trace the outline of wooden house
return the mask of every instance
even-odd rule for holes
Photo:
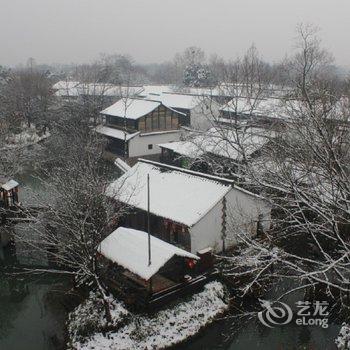
[[[95,128],[97,132],[107,137],[108,141],[107,150],[117,156],[121,156],[127,158],[160,154],[160,149],[157,145],[158,143],[176,141],[180,139],[180,128],[181,124],[180,119],[184,114],[165,106],[161,102],[135,98],[130,98],[125,100],[123,99],[114,104],[101,112],[105,119],[105,124]]]
[[[146,231],[148,223],[147,216],[148,204],[147,175],[150,179],[150,230],[157,234],[159,238],[194,253],[209,247],[218,252],[235,245],[239,239],[239,234],[248,234],[254,236],[261,230],[268,230],[270,226],[270,218],[271,208],[267,201],[261,197],[234,185],[233,181],[222,178],[142,159],[121,177],[108,186],[106,195],[130,207],[130,213],[125,217],[123,225],[132,228]]]
[[[131,304],[139,302],[146,304],[157,304],[160,300],[169,299],[169,297],[183,293],[203,284],[206,280],[206,274],[203,274],[197,267],[200,263],[200,257],[148,234],[147,232],[124,227],[120,227],[103,240],[98,248],[98,252],[100,256],[100,271],[105,280],[106,284],[113,290],[123,297],[126,302]]]
[[[171,92],[164,92],[160,94],[149,94],[146,98],[148,99],[162,102],[162,104],[182,113],[180,117],[180,122],[182,126],[190,127],[190,128],[203,131],[207,130],[214,125],[215,121],[219,116],[219,111],[220,105],[213,99],[209,96],[200,96],[188,94]]]

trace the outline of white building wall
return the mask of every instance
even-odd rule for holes
[[[217,120],[220,114],[219,109],[220,107],[218,103],[209,98],[202,98],[201,103],[191,110],[191,125],[194,129],[203,131],[207,130],[215,125],[215,120]]]
[[[191,252],[195,253],[202,249],[209,247],[213,248],[215,252],[220,252],[222,248],[221,229],[222,217],[222,202],[219,202],[198,222],[188,230],[191,236]]]
[[[178,141],[180,140],[181,132],[180,130],[177,130],[169,132],[159,132],[140,134],[129,140],[129,157],[137,157],[157,154],[161,153],[161,149],[157,144],[165,143],[169,142]],[[150,145],[152,145],[152,149],[147,148]]]
[[[236,243],[238,237],[243,234],[250,234],[251,236],[255,236],[257,232],[258,222],[259,220],[264,231],[269,230],[271,223],[271,207],[265,200],[249,194],[237,189],[233,188],[226,196],[227,202],[227,234],[228,246]]]
[[[233,187],[226,195],[226,211],[227,215],[226,222],[226,230],[225,247],[229,248],[236,245],[240,235],[244,234],[248,234],[252,236],[256,235],[257,231],[257,223],[260,218],[264,230],[270,229],[271,212],[271,208],[267,202],[254,196],[250,195]],[[215,252],[221,252],[223,247],[222,228],[223,202],[220,201],[197,223],[193,227],[189,229],[191,237],[191,252],[195,253],[200,250],[211,246]]]

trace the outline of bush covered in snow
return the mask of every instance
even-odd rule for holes
[[[117,301],[113,298],[109,297],[109,302],[112,319],[112,324],[108,324],[105,315],[105,311],[102,299],[96,294],[98,293],[91,292],[88,298],[71,313],[69,314],[68,323],[68,331],[70,339],[74,343],[82,340],[86,337],[97,332],[104,332],[111,327],[116,328],[123,322],[128,315],[128,311],[124,308],[123,304]]]
[[[335,341],[336,345],[337,345],[338,349],[342,350],[346,350],[350,349],[350,325],[345,323],[343,323],[338,336]]]
[[[194,295],[190,298],[166,309],[160,311],[151,317],[147,315],[136,315],[128,313],[123,307],[121,303],[114,301],[116,308],[120,312],[112,312],[114,329],[106,332],[102,330],[105,324],[101,317],[103,317],[103,311],[99,308],[95,308],[92,304],[91,297],[74,311],[70,316],[68,329],[70,338],[69,348],[74,349],[82,349],[86,350],[95,349],[114,349],[118,350],[137,349],[163,349],[173,345],[178,344],[197,334],[201,329],[212,322],[216,316],[220,315],[228,309],[228,303],[226,299],[226,289],[220,282],[211,282],[205,286],[203,291]],[[88,336],[84,330],[87,325],[90,331],[92,324],[98,325],[95,331]],[[80,325],[79,322],[83,322],[86,325]],[[89,319],[86,324],[85,319]]]
[[[37,143],[49,137],[50,135],[49,131],[45,131],[45,132],[39,134],[37,130],[34,128],[26,128],[19,133],[17,134],[13,134],[9,135],[6,139],[7,144],[9,148],[18,147],[24,147],[32,145]]]

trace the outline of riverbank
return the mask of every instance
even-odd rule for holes
[[[105,350],[112,348],[116,350],[140,349],[165,349],[184,342],[195,336],[204,328],[229,309],[228,295],[225,287],[219,282],[210,282],[204,287],[203,291],[190,297],[169,306],[151,316],[147,315],[137,315],[128,311],[122,303],[112,298],[110,299],[112,319],[112,325],[106,325],[103,315],[104,313],[102,305],[96,305],[96,296],[93,294],[70,314],[68,325],[69,340],[68,349],[90,350],[94,349]]]

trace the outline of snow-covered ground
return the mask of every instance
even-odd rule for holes
[[[6,139],[7,144],[6,148],[18,148],[27,147],[33,145],[49,137],[50,135],[49,131],[47,131],[43,134],[39,136],[35,127],[30,127],[32,128],[27,128],[20,132],[22,133],[9,135]]]
[[[70,314],[68,324],[68,330],[70,341],[68,345],[68,349],[88,350],[97,349],[101,350],[108,349],[122,350],[139,349],[164,349],[187,340],[213,321],[217,316],[225,312],[229,308],[225,287],[219,282],[214,281],[207,284],[202,292],[194,295],[189,299],[180,302],[176,305],[160,311],[153,316],[132,314],[125,309],[122,303],[111,299],[113,324],[113,330],[105,331],[106,324],[103,317],[103,309],[102,304],[96,305],[93,294]]]

